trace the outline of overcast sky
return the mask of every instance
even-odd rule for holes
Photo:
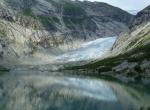
[[[111,4],[111,5],[119,7],[125,10],[136,10],[140,11],[141,10],[147,6],[150,5],[150,0],[87,0],[90,1],[94,1],[105,2]]]

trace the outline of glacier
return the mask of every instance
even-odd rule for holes
[[[69,51],[63,54],[56,57],[56,61],[63,62],[67,62],[82,61],[93,59],[101,58],[102,57],[109,52],[113,45],[116,40],[117,37],[115,36],[112,37],[100,38],[93,41],[87,42],[82,44],[80,48],[72,50]]]

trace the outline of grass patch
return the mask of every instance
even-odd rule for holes
[[[63,15],[63,20],[65,24],[68,28],[73,28],[73,24],[77,25],[81,25],[83,22],[86,16],[86,11],[85,13],[84,8],[83,10],[81,6],[80,8],[80,6],[69,2],[65,2],[63,5],[63,13],[64,17]]]
[[[65,15],[74,16],[84,16],[85,14],[84,8],[83,10],[82,7],[79,6],[70,2],[66,2],[63,4],[63,8],[64,12],[63,14]]]
[[[83,22],[84,20],[84,18],[73,18],[63,17],[63,19],[66,25],[67,24],[74,23],[75,24],[79,24]]]
[[[46,26],[53,22],[52,19],[48,18],[50,17],[44,16],[38,16],[38,18],[42,24]]]
[[[44,27],[49,29],[52,30],[56,30],[56,27],[54,25],[55,22],[59,22],[59,19],[56,17],[42,16],[38,16],[37,19],[42,23]]]
[[[57,22],[55,23],[60,23],[59,19],[56,17],[42,16],[38,16],[37,19],[39,19],[44,25],[48,25],[50,23],[54,23]]]
[[[35,18],[35,16],[31,9],[29,8],[24,10],[23,9],[23,13],[25,16],[29,16]]]
[[[71,29],[74,29],[74,26],[72,25],[79,25],[79,26],[83,23],[84,19],[84,18],[79,19],[81,18],[75,18],[63,17],[63,20],[66,26]]]

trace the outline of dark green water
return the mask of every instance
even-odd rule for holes
[[[138,83],[126,84],[113,80],[109,80],[109,78],[105,79],[95,78],[84,77],[70,76],[65,76],[61,73],[52,72],[29,71],[14,71],[7,73],[3,73],[0,77],[0,110],[150,110],[150,86]]]

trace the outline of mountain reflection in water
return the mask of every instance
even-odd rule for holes
[[[147,86],[142,84],[129,84],[129,85],[117,82],[118,81],[113,81],[95,78],[71,76],[65,76],[61,73],[54,73],[35,71],[14,71],[9,73],[1,75],[0,78],[0,110],[136,110],[141,109],[150,107],[150,94],[149,90]]]

